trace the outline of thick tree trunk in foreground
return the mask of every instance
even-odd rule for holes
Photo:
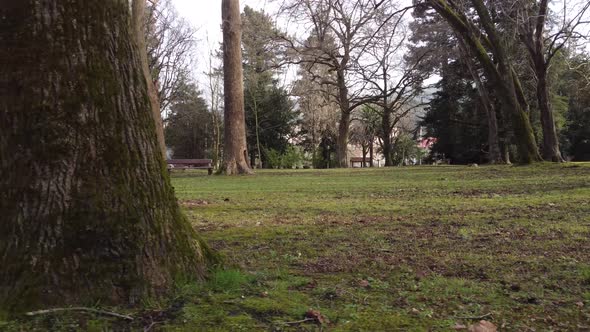
[[[224,79],[224,98],[225,104],[224,123],[225,127],[224,136],[224,158],[221,171],[228,175],[239,174],[251,174],[252,171],[248,163],[245,122],[243,80],[241,46],[241,21],[239,4],[239,0],[222,0],[223,44]]]
[[[131,13],[128,0],[68,0],[22,1],[0,0],[0,87],[0,214],[0,312],[16,312],[43,307],[62,306],[99,302],[103,304],[134,304],[143,297],[157,295],[171,287],[175,277],[202,277],[211,254],[205,245],[197,239],[177,204],[159,147],[144,74],[133,32]]]

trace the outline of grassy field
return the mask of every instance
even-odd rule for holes
[[[173,182],[179,199],[194,226],[225,259],[225,267],[217,268],[205,284],[180,284],[175,298],[165,303],[146,303],[147,309],[134,315],[144,317],[129,327],[99,318],[71,327],[99,331],[104,328],[139,329],[155,321],[150,331],[254,331],[258,330],[293,331],[451,331],[486,318],[503,331],[590,331],[590,164],[541,165],[526,167],[454,167],[448,166],[378,169],[259,171],[256,176],[242,177],[207,176],[201,172],[174,174]],[[311,308],[315,321],[302,321]],[[35,326],[46,324],[53,318],[37,319]]]

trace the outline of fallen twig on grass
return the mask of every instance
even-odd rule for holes
[[[148,327],[144,328],[144,332],[149,332],[155,325],[161,323],[159,322],[152,322]]]
[[[57,308],[41,310],[36,311],[28,312],[24,315],[33,316],[52,313],[70,311],[82,311],[94,313],[102,315],[111,316],[131,321],[134,319],[131,316],[119,314],[114,312],[112,312],[96,309],[85,307],[73,307],[69,308]]]
[[[452,318],[459,319],[467,319],[478,320],[486,318],[492,316],[492,313],[488,313],[480,316],[455,316]]]
[[[316,319],[314,318],[305,318],[305,319],[297,321],[288,322],[284,322],[283,324],[288,325],[295,325],[307,322],[316,321]]]

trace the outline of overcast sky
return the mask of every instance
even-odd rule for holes
[[[205,36],[205,32],[209,34],[210,39],[217,41],[221,41],[221,0],[172,0],[180,15],[188,19],[195,27],[200,28],[201,35]],[[247,5],[257,9],[264,9],[268,11],[273,7],[268,0],[241,0],[240,3],[242,8]]]
[[[201,73],[206,71],[208,62],[207,58],[211,48],[216,49],[219,45],[222,39],[221,24],[221,0],[171,0],[181,16],[187,19],[198,31],[199,41],[198,46],[199,54],[196,60],[195,77],[202,84]],[[271,14],[275,14],[278,4],[272,0],[240,0],[241,7],[248,6],[259,10],[262,9]],[[403,5],[411,4],[411,0],[398,0]],[[583,5],[586,0],[576,0]],[[293,76],[293,72],[286,75]],[[586,16],[590,15],[588,11]],[[587,48],[590,49],[590,44]]]
[[[198,29],[198,35],[200,40],[198,44],[199,54],[197,61],[197,67],[196,69],[197,79],[199,79],[200,73],[206,70],[207,58],[209,51],[209,47],[217,48],[222,39],[221,24],[221,0],[171,0],[181,16],[187,19],[194,27]],[[240,3],[242,8],[246,5],[256,9],[263,9],[268,12],[273,12],[276,5],[271,4],[269,0],[241,0]]]

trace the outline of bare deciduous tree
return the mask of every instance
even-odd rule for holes
[[[142,71],[147,83],[147,89],[152,113],[155,123],[157,137],[162,155],[166,158],[166,149],[163,125],[160,109],[158,94],[154,85],[150,71],[148,60],[145,29],[146,5],[146,0],[133,0],[132,6],[133,24],[134,32],[139,50],[140,59],[141,61]]]
[[[543,159],[559,162],[563,161],[559,146],[549,89],[550,84],[548,75],[552,60],[558,53],[569,42],[583,36],[578,30],[582,26],[588,23],[585,15],[590,6],[590,2],[581,3],[574,1],[563,2],[563,18],[554,17],[558,20],[548,27],[551,20],[549,6],[552,1],[546,0],[537,1],[518,1],[520,6],[516,22],[520,30],[520,38],[528,51],[530,58],[530,63],[536,78],[536,96],[541,118],[543,137]]]
[[[222,142],[221,138],[222,133],[223,103],[223,72],[213,63],[218,57],[211,52],[210,51],[208,62],[207,72],[204,73],[207,79],[206,84],[207,91],[209,95],[210,109],[212,119],[214,140],[213,155],[213,163],[215,167],[218,167],[221,160]]]
[[[399,16],[394,20],[388,20],[384,15],[376,15],[380,30],[375,33],[373,38],[366,48],[367,58],[367,64],[358,63],[358,67],[363,79],[369,83],[367,88],[375,97],[373,104],[377,106],[376,110],[381,116],[380,132],[379,134],[386,166],[393,166],[392,153],[393,138],[392,133],[396,125],[405,117],[423,105],[415,100],[422,91],[422,83],[425,78],[426,73],[418,67],[429,51],[424,51],[405,58],[407,33],[402,23],[403,16]]]
[[[158,94],[161,112],[166,111],[170,104],[178,95],[183,77],[190,77],[191,64],[195,56],[196,38],[197,31],[190,23],[180,16],[170,0],[148,0],[145,19],[145,33],[147,41],[147,51],[149,66]]]
[[[299,69],[299,77],[294,86],[293,93],[298,99],[298,103],[302,116],[302,130],[307,134],[308,138],[306,145],[308,150],[311,150],[315,161],[317,150],[323,136],[327,135],[336,137],[337,133],[338,116],[339,108],[335,95],[335,87],[328,85],[323,85],[312,77],[325,77],[332,74],[326,66],[316,65],[312,74],[305,68]],[[305,64],[300,65],[305,67]]]
[[[314,0],[292,1],[288,0],[283,2],[281,11],[300,21],[311,32],[309,38],[303,41],[296,41],[290,40],[291,48],[299,54],[298,63],[307,63],[306,69],[313,75],[313,67],[319,65],[326,66],[334,75],[324,77],[312,77],[323,85],[333,86],[335,90],[335,97],[340,109],[340,117],[338,125],[337,152],[338,166],[343,167],[348,167],[347,154],[348,137],[352,111],[356,108],[374,100],[374,96],[367,94],[365,89],[368,83],[363,77],[356,72],[369,42],[374,38],[374,34],[381,29],[375,19],[378,10],[389,20],[405,12],[409,9],[396,10],[391,1],[379,0],[360,0],[348,1]]]

